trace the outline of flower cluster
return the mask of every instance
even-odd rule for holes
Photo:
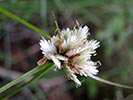
[[[64,69],[64,70],[69,78],[74,81],[77,85],[77,86],[81,86],[81,82],[78,79],[76,75],[77,74],[87,76],[85,77],[92,75],[96,75],[98,72],[97,68],[98,66],[97,62],[93,62],[91,59],[91,56],[97,53],[96,52],[95,48],[96,49],[100,46],[98,41],[96,40],[89,40],[86,38],[90,35],[89,30],[90,29],[86,26],[82,27],[83,26],[79,26],[76,28],[72,29],[72,30],[68,28],[61,31],[59,31],[57,35],[52,37],[50,40],[45,40],[47,39],[43,38],[40,40],[40,49],[41,49],[44,56],[43,60],[42,58],[41,60],[41,64],[40,62],[37,64],[41,65],[44,59],[51,60],[53,61],[55,65],[55,69]]]

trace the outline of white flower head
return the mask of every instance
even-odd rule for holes
[[[66,73],[68,77],[72,80],[79,86],[81,86],[81,82],[78,79],[76,75],[78,74],[82,76],[86,76],[86,77],[90,75],[95,75],[98,73],[97,66],[98,68],[98,64],[97,63],[92,61],[91,59],[91,55],[92,57],[96,52],[95,48],[96,49],[100,46],[98,41],[96,40],[88,40],[87,37],[89,34],[90,36],[89,29],[87,26],[81,27],[83,26],[78,26],[80,27],[75,28],[72,30],[68,28],[61,31],[55,36],[54,36],[49,40],[48,41],[45,39],[44,38],[40,40],[40,49],[41,49],[43,54],[46,59],[51,60],[54,62],[56,68],[65,70]]]

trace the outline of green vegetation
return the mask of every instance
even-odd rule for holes
[[[92,59],[101,61],[102,64],[99,68],[99,76],[109,80],[123,84],[129,85],[133,84],[132,76],[133,76],[133,39],[133,1],[131,0],[83,0],[0,0],[0,8],[6,9],[7,11],[0,9],[0,67],[8,71],[7,76],[2,76],[0,73],[0,87],[12,80],[12,75],[10,75],[10,71],[14,71],[18,72],[25,73],[36,66],[36,62],[42,57],[39,47],[38,43],[41,37],[40,35],[43,35],[48,38],[55,34],[55,29],[54,20],[52,12],[54,12],[58,22],[60,29],[70,27],[72,28],[75,24],[75,20],[78,20],[81,25],[88,25],[90,28],[91,36],[96,39],[100,41],[101,47],[97,50],[98,52],[97,56]],[[42,78],[27,88],[29,92],[26,96],[23,91],[28,91],[24,90],[11,97],[11,99],[16,100],[21,97],[24,98],[21,100],[38,100],[51,99],[59,92],[59,97],[69,98],[79,100],[83,99],[88,100],[100,100],[107,99],[111,100],[119,97],[124,98],[131,94],[130,90],[121,89],[98,82],[89,78],[80,77],[80,80],[83,81],[83,86],[79,88],[75,88],[74,82],[65,82],[63,77],[64,73],[61,71],[53,72],[55,71],[50,71]],[[15,87],[18,89],[16,91],[30,83],[22,83]],[[16,88],[14,87],[3,93],[0,96],[4,96]],[[23,19],[16,19],[17,15],[18,16]],[[9,13],[12,12],[16,17]],[[51,84],[55,83],[56,85]]]

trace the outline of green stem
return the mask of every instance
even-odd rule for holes
[[[6,10],[2,8],[0,8],[0,13],[1,13],[7,16],[8,17],[9,17],[19,22],[33,30],[40,34],[49,39],[52,37],[46,33],[47,32],[44,32],[35,26],[31,24],[19,17]]]
[[[21,76],[15,80],[11,82],[0,88],[0,93],[4,92],[4,91],[18,83],[27,78],[30,76],[31,76],[36,73],[40,71],[44,68],[49,65],[49,63],[45,63],[43,66],[37,67],[36,67],[28,72]]]
[[[20,86],[13,91],[1,98],[0,100],[3,100],[10,97],[14,95],[20,91],[24,88],[28,86],[33,82],[39,79],[40,78],[49,71],[53,68],[53,64],[52,64],[49,66],[43,71],[38,75],[37,75],[29,81]]]

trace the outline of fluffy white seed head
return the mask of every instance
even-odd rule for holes
[[[44,56],[45,57],[48,59],[53,61],[56,67],[56,68],[60,69],[64,69],[68,77],[72,80],[78,85],[76,86],[81,86],[81,82],[78,79],[76,75],[77,74],[83,76],[83,75],[87,77],[88,75],[93,74],[91,75],[96,75],[98,72],[97,68],[97,64],[91,60],[91,56],[96,52],[95,48],[96,49],[100,46],[98,41],[96,40],[87,40],[87,36],[91,34],[87,31],[89,31],[89,29],[87,26],[81,27],[76,28],[73,30],[72,30],[68,28],[61,31],[60,30],[60,34],[56,34],[58,35],[52,37],[51,40],[41,39],[39,44],[40,44],[41,47],[39,48],[41,49]]]

